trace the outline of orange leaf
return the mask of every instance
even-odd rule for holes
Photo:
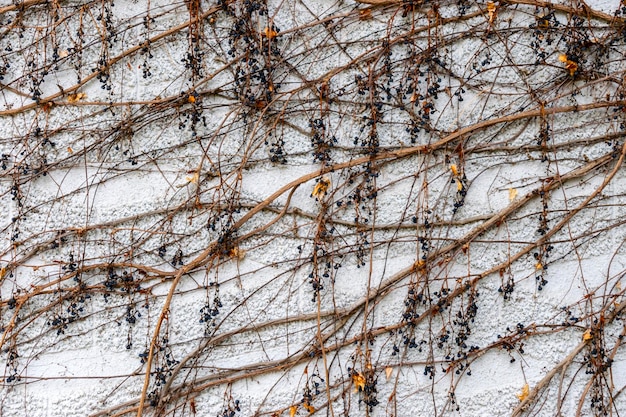
[[[491,23],[495,20],[497,8],[494,2],[490,1],[488,1],[487,4],[487,9],[489,17],[489,23]]]
[[[231,248],[228,254],[230,258],[236,258],[239,260],[243,260],[245,256],[246,251],[237,247]]]
[[[458,168],[457,168],[456,164],[452,164],[451,166],[450,164],[450,169],[454,176],[458,176],[459,174]]]
[[[570,77],[574,75],[578,69],[578,65],[576,62],[569,59],[566,54],[560,54],[558,58],[560,62],[564,63],[565,65],[565,69],[569,71]]]
[[[188,98],[188,102],[191,103],[195,103],[196,101],[196,99],[194,95],[189,95]]]
[[[294,405],[289,408],[289,413],[290,417],[294,417],[296,414],[298,408],[297,405]]]
[[[318,182],[314,188],[314,189],[311,195],[319,199],[324,197],[326,194],[331,184],[330,178],[326,177],[322,177]]]
[[[547,29],[550,27],[550,21],[546,15],[536,16],[537,23],[537,27],[540,29],[546,30]]]
[[[303,406],[309,413],[313,413],[315,412],[315,408],[311,405],[310,404],[305,402],[304,404],[303,402]]]
[[[583,341],[587,341],[592,339],[593,337],[593,336],[590,329],[587,329],[583,334],[582,339],[583,337]]]
[[[352,376],[352,380],[355,386],[355,392],[362,391],[364,390],[366,381],[364,376],[360,373],[354,373]]]
[[[568,61],[565,68],[569,71],[570,76],[573,76],[577,70],[578,69],[578,65],[575,62],[571,61],[568,60]]]
[[[264,35],[270,40],[274,38],[278,35],[278,33],[269,27],[266,27],[263,32]]]

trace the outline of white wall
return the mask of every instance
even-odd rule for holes
[[[1,4],[0,66],[5,66],[0,93],[1,283],[2,357],[6,364],[1,386],[1,416],[135,415],[141,402],[143,415],[260,415],[405,416],[604,415],[625,413],[626,357],[622,347],[624,298],[624,112],[626,88],[623,21],[626,13],[616,1],[535,5],[532,1],[423,3],[413,8],[394,1],[372,6],[351,1],[190,3],[162,1],[62,1]],[[144,390],[147,357],[153,371]]]

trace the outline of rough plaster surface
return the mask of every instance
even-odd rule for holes
[[[573,111],[549,117],[553,144],[577,143],[551,151],[546,164],[538,150],[516,151],[536,142],[540,126],[538,119],[488,127],[465,138],[466,161],[452,148],[390,160],[377,168],[378,195],[357,209],[345,205],[353,189],[348,169],[326,173],[336,241],[328,246],[343,251],[320,293],[315,296],[309,278],[321,203],[311,196],[320,175],[281,195],[236,231],[242,237],[273,220],[290,197],[290,213],[277,222],[240,242],[241,254],[187,272],[174,291],[154,368],[196,353],[172,383],[204,385],[200,391],[164,403],[163,414],[227,416],[237,400],[237,417],[268,413],[308,415],[302,404],[305,387],[320,384],[311,406],[317,415],[428,416],[508,416],[520,403],[518,395],[526,383],[531,389],[582,342],[585,330],[599,317],[595,303],[619,306],[625,263],[623,167],[595,201],[550,238],[551,252],[547,268],[540,268],[530,252],[500,272],[497,267],[540,236],[537,232],[541,202],[536,197],[462,248],[433,261],[426,292],[435,300],[480,276],[473,286],[473,300],[462,294],[429,319],[380,333],[369,342],[349,344],[326,358],[319,351],[318,331],[337,330],[324,342],[327,347],[402,322],[408,290],[420,279],[419,271],[386,284],[427,255],[422,244],[426,219],[436,224],[428,239],[431,253],[468,234],[491,216],[523,199],[551,178],[577,170],[587,161],[603,157],[624,138],[580,143],[586,139],[620,131],[619,120],[607,120],[607,109],[578,113]],[[77,105],[54,105],[49,113],[33,109],[0,118],[0,152],[8,158],[2,181],[2,301],[4,378],[0,408],[2,416],[88,416],[124,403],[133,408],[143,389],[146,353],[173,279],[154,277],[141,291],[106,288],[107,268],[82,273],[82,282],[93,287],[88,300],[72,294],[77,282],[60,282],[21,307],[16,321],[10,301],[66,275],[73,259],[81,266],[130,262],[170,272],[194,259],[221,236],[223,209],[209,204],[237,193],[240,205],[235,220],[286,185],[320,169],[321,164],[312,157],[310,120],[319,116],[319,97],[304,87],[303,79],[315,80],[369,52],[382,38],[402,35],[410,25],[395,5],[372,9],[372,19],[358,18],[363,5],[348,1],[288,2],[269,3],[270,16],[285,34],[275,39],[293,70],[275,74],[290,102],[278,102],[268,115],[244,106],[232,95],[233,72],[221,70],[229,61],[227,36],[235,18],[218,14],[216,26],[204,25],[203,75],[191,81],[181,62],[188,50],[187,30],[179,31],[151,46],[152,60],[136,53],[112,66],[107,84],[94,79],[79,89],[87,96]],[[557,58],[564,44],[555,39],[548,63],[535,68],[529,28],[512,43],[496,42],[487,49],[483,32],[441,47],[440,54],[453,73],[474,76],[487,89],[468,89],[460,102],[452,95],[461,87],[454,77],[443,78],[431,122],[442,132],[450,132],[500,116],[537,108],[525,89],[558,84],[558,93],[544,92],[552,107],[591,104],[616,91],[614,85],[570,80]],[[183,3],[116,1],[103,3],[120,35],[105,51],[109,58],[147,39],[142,20],[148,10],[156,18],[150,27],[152,36],[189,20],[189,10]],[[529,410],[532,415],[574,415],[587,387],[585,350],[548,385]],[[323,116],[327,135],[336,137],[331,163],[341,163],[368,154],[352,141],[366,140],[368,111],[360,104]],[[422,130],[412,137],[406,129],[412,118],[389,99],[377,134],[381,149],[394,150],[434,143],[442,137]],[[609,164],[567,183],[549,195],[549,220],[551,227],[598,188],[614,166]],[[102,51],[90,46],[79,63],[71,53],[39,87],[44,98],[88,76]],[[373,365],[379,404],[368,411],[362,392],[355,392],[351,369],[364,370]],[[362,63],[343,70],[330,80],[333,91],[346,90],[346,100],[360,100],[354,79],[365,71]],[[523,6],[519,12],[501,10],[493,29],[526,28],[534,21],[534,7]],[[626,386],[625,348],[618,348],[603,382],[617,393]],[[11,63],[3,82],[15,89],[27,88],[19,73],[28,65],[24,54],[4,54]],[[459,332],[454,320],[473,302],[477,312],[463,349],[452,342]],[[463,165],[468,191],[460,210],[452,210],[458,194],[449,165]],[[441,27],[441,38],[485,23],[484,12],[466,21]],[[192,129],[188,91],[203,92],[201,116],[206,119]],[[342,322],[337,311],[349,310],[375,291],[381,291],[365,316],[357,312]],[[473,357],[471,348],[484,349],[521,330],[530,334],[508,351],[499,345]],[[33,99],[2,89],[2,111],[32,104]],[[334,46],[319,18],[350,15],[332,33],[343,48]],[[606,349],[614,347],[624,323],[619,318],[603,329]],[[257,374],[260,367],[311,351],[310,359]],[[46,8],[26,16],[26,38],[45,22]],[[271,143],[280,131],[286,163],[271,162]],[[219,282],[220,312],[208,323],[200,321],[203,306],[214,306]],[[268,138],[264,132],[281,110],[289,122]],[[617,45],[610,53],[613,71],[623,76],[624,64]],[[587,2],[595,10],[613,14],[619,5],[614,1]],[[33,133],[36,126],[53,133],[54,147],[47,146]],[[155,112],[152,101],[169,96],[182,102]],[[457,15],[457,4],[450,1],[439,8],[441,20]],[[84,44],[100,45],[100,35],[85,24]],[[515,291],[505,300],[499,290],[508,276],[515,280]],[[68,316],[74,302],[79,319],[62,328],[55,319]],[[626,401],[622,394],[614,398],[613,415],[626,413]],[[391,61],[397,59],[411,53],[409,46],[397,43]],[[424,4],[412,24],[419,27],[429,23]],[[11,31],[0,43],[28,46]],[[61,13],[75,11],[80,2],[60,1]],[[51,166],[45,176],[31,173],[43,160]],[[60,37],[60,50],[69,51],[76,38]],[[471,72],[472,64],[487,59],[491,61],[482,72]],[[145,278],[132,267],[118,266],[115,271]],[[332,381],[332,414],[324,386]],[[581,406],[582,415],[594,415],[588,401]],[[416,49],[423,51],[428,40],[417,36]],[[487,7],[481,2],[467,4],[471,12]],[[17,15],[10,11],[2,16],[4,26]],[[351,169],[356,178],[364,178],[362,166]],[[177,249],[182,251],[181,263],[171,264]],[[149,63],[150,77],[142,77],[144,61]],[[31,171],[18,174],[19,165],[29,164]],[[213,374],[227,379],[211,386]],[[67,18],[70,29],[76,30],[76,18]],[[20,183],[18,200],[10,191]],[[132,121],[131,131],[124,131],[124,121]],[[352,253],[362,243],[363,257]],[[549,281],[538,289],[539,276]],[[566,23],[566,13],[554,17]],[[427,182],[428,193],[418,191]],[[108,108],[106,103],[127,103]]]

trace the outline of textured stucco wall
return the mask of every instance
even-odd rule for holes
[[[121,1],[61,1],[0,4],[2,77],[0,90],[1,312],[1,356],[6,365],[0,389],[1,416],[67,416],[136,414],[141,402],[144,415],[506,416],[511,415],[620,415],[626,413],[626,350],[620,345],[624,328],[624,176],[625,12],[617,1],[535,3],[531,1],[360,4],[352,1],[219,2]],[[144,390],[147,359],[152,372]]]

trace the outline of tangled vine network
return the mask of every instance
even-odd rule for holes
[[[184,0],[4,0],[0,6],[0,229],[0,356],[5,365],[0,385],[0,413],[4,416],[90,415],[95,416],[405,416],[409,415],[616,416],[626,414],[626,296],[626,166],[626,2],[580,0],[419,0]]]

